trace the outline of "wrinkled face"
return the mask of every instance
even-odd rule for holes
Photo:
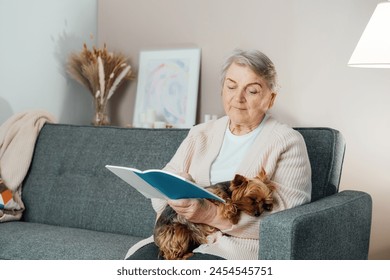
[[[258,125],[263,118],[266,112],[272,107],[276,94],[270,90],[265,80],[248,67],[234,63],[227,69],[222,91],[222,98],[225,112],[229,117],[233,125]]]

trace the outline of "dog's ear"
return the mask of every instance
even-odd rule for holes
[[[248,180],[244,176],[237,174],[236,174],[234,178],[231,182],[231,186],[230,187],[231,191],[240,187],[244,187],[248,184]]]
[[[269,180],[267,183],[267,186],[270,190],[272,194],[276,189],[276,186],[273,184],[275,183],[273,183]]]
[[[260,172],[257,176],[257,179],[258,177],[261,181],[266,182],[269,180],[266,173],[265,168],[264,170],[263,166]]]

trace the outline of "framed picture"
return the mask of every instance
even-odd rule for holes
[[[139,68],[137,89],[133,120],[134,127],[158,127],[154,124],[168,124],[176,128],[187,128],[191,127],[195,124],[198,95],[201,50],[198,48],[184,49],[145,51],[140,52]]]

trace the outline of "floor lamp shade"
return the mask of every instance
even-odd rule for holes
[[[390,68],[390,1],[384,2],[378,4],[365,29],[347,65],[354,67],[381,68]]]

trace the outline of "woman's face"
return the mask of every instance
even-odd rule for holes
[[[270,90],[265,80],[250,69],[249,67],[240,65],[234,63],[227,69],[222,91],[222,96],[224,109],[229,118],[233,126],[238,126],[254,128],[260,123],[268,109],[272,107],[276,94]]]

